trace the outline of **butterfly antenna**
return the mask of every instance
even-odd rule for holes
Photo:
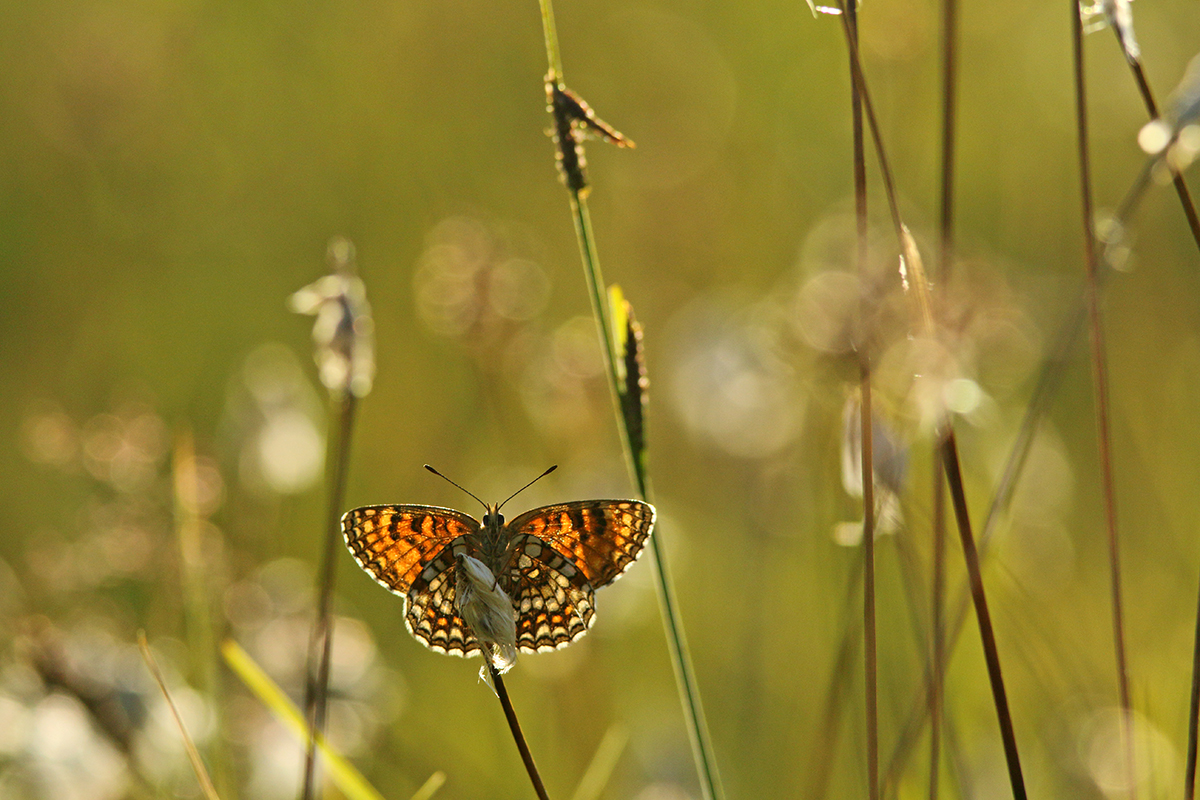
[[[544,472],[508,497],[508,498],[497,506],[497,511],[505,504],[523,491],[528,488],[539,480],[545,477],[557,469],[557,465],[553,465],[546,470]]]
[[[488,505],[474,494],[459,484],[438,471],[433,467],[425,463],[424,468],[430,472],[442,478],[473,498],[487,509]]]

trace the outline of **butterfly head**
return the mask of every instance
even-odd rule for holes
[[[482,522],[485,529],[502,528],[504,525],[504,517],[499,510],[499,504],[495,505],[485,504],[485,514],[483,515]]]

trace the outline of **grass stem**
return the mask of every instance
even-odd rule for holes
[[[978,556],[970,525],[953,427],[947,422],[939,426],[940,447],[962,540],[993,696],[1000,724],[1003,743],[1014,795],[1019,800],[1025,797],[1025,789],[993,631],[987,609]],[[874,140],[889,207],[902,253],[911,252],[911,237],[900,217],[894,185],[872,106],[851,26],[843,0],[837,0],[842,13],[843,25],[851,55],[853,76],[861,94],[864,112]],[[934,334],[932,316],[925,301],[928,289],[921,274],[915,282],[927,336]]]
[[[1194,800],[1195,790],[1197,766],[1197,741],[1200,736],[1200,601],[1198,601],[1194,639],[1191,691],[1189,701],[1188,736],[1185,777],[1185,800]]]
[[[863,526],[864,592],[863,596],[864,686],[867,746],[866,750],[868,795],[869,800],[879,800],[879,735],[877,693],[877,657],[875,575],[875,551],[873,427],[869,341],[861,341],[858,347],[860,375],[860,454],[863,512]],[[860,90],[863,84],[857,68],[857,3],[849,3],[844,16],[848,40],[852,43],[851,74],[851,107],[853,146],[853,173],[855,197],[857,270],[865,285],[869,280],[867,197],[863,108]],[[864,320],[869,316],[869,299],[863,295],[861,315]]]
[[[195,774],[203,796],[208,800],[219,800],[219,797],[201,757],[186,727],[178,709],[167,687],[165,679],[150,649],[143,630],[138,632],[139,651],[152,677],[166,701],[183,743],[186,754]]]
[[[659,544],[662,534],[660,528],[647,545],[654,569],[662,619],[701,788],[706,800],[721,800],[723,794],[696,680],[665,557]],[[627,467],[642,499],[652,503],[652,492],[645,458],[635,450],[621,404],[621,387],[614,344],[614,333],[585,194],[582,187],[568,186],[570,205],[588,291],[601,342],[613,405],[622,434],[621,439]],[[562,68],[551,0],[539,0],[550,73],[548,80],[562,82]],[[570,147],[575,143],[563,141],[559,147]]]
[[[929,691],[928,689],[930,735],[929,799],[937,800],[939,793],[941,734],[941,712],[943,700],[945,545],[945,486],[944,469],[936,454],[933,463],[932,574]],[[939,223],[939,277],[944,287],[949,284],[953,270],[954,236],[954,187],[957,63],[957,0],[942,0],[942,117],[940,218]]]
[[[981,635],[983,650],[999,724],[1014,800],[1023,800],[1027,797],[1010,713],[992,623],[985,596],[979,559],[972,533],[962,478],[956,441],[951,433],[944,438],[941,448],[944,466],[968,571],[971,591]]]
[[[505,717],[530,779],[539,800],[549,800],[547,793],[522,730],[501,674],[496,670],[489,659],[485,657],[484,661],[504,712]]]
[[[357,403],[353,392],[344,391],[337,401],[339,427],[330,448],[334,456],[329,478],[328,508],[316,616],[309,644],[305,709],[308,731],[301,796],[302,800],[314,797],[316,745],[317,737],[324,733],[332,646],[331,606],[336,574],[337,555],[341,541],[340,518],[344,500],[353,424]]]
[[[1110,569],[1110,589],[1112,621],[1120,706],[1122,711],[1122,736],[1131,798],[1135,796],[1136,776],[1134,769],[1132,714],[1124,631],[1118,534],[1111,448],[1110,421],[1105,341],[1099,307],[1100,279],[1095,247],[1094,217],[1092,207],[1086,85],[1083,61],[1083,33],[1079,6],[1076,0],[1070,0],[1071,13],[1077,128],[1085,266],[1087,277],[1086,296],[1090,337],[1098,448]]]

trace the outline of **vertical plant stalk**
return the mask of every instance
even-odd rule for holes
[[[877,691],[877,644],[876,629],[874,484],[870,376],[868,354],[860,352],[860,383],[862,394],[862,426],[863,494],[864,516],[863,525],[864,585],[864,663],[867,742],[868,799],[876,800],[880,797],[879,774],[879,745]]]
[[[1014,798],[1024,800],[1026,793],[996,645],[987,608],[978,556],[970,524],[953,426],[947,420],[939,424],[937,434],[963,545],[990,682],[1000,727]],[[913,240],[900,218],[894,185],[864,76],[856,42],[851,31],[844,0],[838,0],[851,59],[853,76],[861,95],[865,115],[875,143],[886,195],[900,248],[913,272],[912,283],[915,290],[918,316],[924,334],[930,336],[934,334],[928,287]]]
[[[344,500],[354,417],[357,404],[355,394],[345,390],[337,401],[338,427],[335,440],[331,442],[332,467],[329,473],[328,506],[316,616],[308,650],[305,714],[308,730],[301,797],[306,800],[314,796],[317,738],[324,735],[333,634],[331,620],[333,588],[336,580],[336,557],[341,541],[340,518]]]
[[[994,702],[997,712],[1010,780],[1015,800],[1025,800],[1027,796],[1022,773],[993,629],[984,591],[978,555],[972,533],[961,474],[957,446],[954,437],[949,435],[943,440],[942,456],[964,553],[990,681]]]
[[[843,0],[837,0],[837,6],[849,52],[852,83],[852,90],[857,97],[872,135],[884,190],[895,231],[903,249],[903,234],[904,226],[900,216],[896,194],[894,181],[886,154],[859,56],[857,36],[850,8],[854,3],[848,4]]]
[[[1198,741],[1200,737],[1200,592],[1198,600],[1191,687],[1189,701],[1188,736],[1185,777],[1185,799],[1192,800],[1195,796],[1195,783]],[[1139,57],[1130,53],[1120,26],[1111,25],[1120,47],[1125,54],[1144,104],[1151,119],[1160,118],[1160,112],[1151,88],[1146,77]],[[1173,169],[1173,183],[1195,243],[1200,249],[1200,219],[1186,183],[1181,173]]]
[[[216,641],[209,593],[210,589],[201,539],[203,533],[199,505],[199,481],[197,473],[194,442],[190,430],[185,429],[177,435],[173,459],[174,505],[175,523],[181,550],[181,564],[185,603],[185,617],[189,641],[196,654],[199,682],[212,702],[218,716],[217,728],[221,729],[220,718],[222,705],[218,700],[219,682],[215,659]],[[231,796],[227,753],[219,736],[205,747],[210,759],[217,792],[223,796]]]
[[[930,800],[938,800],[939,788],[945,650],[944,600],[945,592],[945,486],[944,469],[935,452],[933,471],[933,558],[931,596],[930,667],[929,675],[928,710],[930,722],[930,777],[929,794]]]
[[[701,788],[706,800],[722,800],[723,794],[699,692],[665,556],[659,546],[661,531],[646,545],[653,563],[663,625]],[[642,499],[652,503],[652,492],[645,458],[634,450],[627,420],[622,412],[621,387],[613,338],[612,317],[608,305],[586,198],[587,186],[569,175],[566,180],[572,215],[593,314],[596,319],[612,401],[622,435],[622,447],[628,469]],[[548,82],[562,87],[562,66],[551,0],[539,0],[549,67]],[[560,153],[565,154],[576,142],[572,139],[559,141]],[[561,136],[565,128],[555,114]]]
[[[1021,423],[996,486],[978,540],[979,558],[986,556],[997,525],[1009,504],[1034,440],[1040,420],[1045,414],[1062,381],[1065,365],[1083,329],[1086,318],[1085,302],[1081,292],[1069,316],[1059,328],[1051,354],[1045,361],[1037,383],[1027,404]],[[887,779],[891,784],[897,780],[928,718],[929,702],[927,694],[921,694],[916,698],[888,764]],[[954,592],[956,601],[945,617],[941,667],[943,671],[962,631],[972,601],[969,579]]]
[[[521,728],[520,724],[508,693],[502,676],[492,663],[491,659],[485,656],[484,661],[511,732],[536,794],[539,800],[549,800],[547,793]]]
[[[373,324],[362,281],[356,275],[354,244],[342,237],[333,237],[327,246],[327,259],[332,272],[289,296],[291,310],[316,317],[313,329],[314,355],[321,381],[332,397],[337,430],[327,443],[328,510],[314,621],[309,643],[306,670],[305,718],[308,730],[301,797],[306,800],[314,795],[316,750],[324,730],[333,634],[331,617],[333,590],[336,577],[336,558],[340,540],[340,511],[343,507],[353,425],[357,401],[369,393],[374,376],[374,351]]]
[[[944,658],[945,510],[944,468],[934,452],[933,489],[931,618],[930,685],[928,693],[930,729],[929,799],[937,800],[939,792],[941,733],[944,677],[943,663]],[[942,116],[939,272],[943,287],[948,286],[953,270],[954,236],[954,186],[957,66],[957,0],[942,0]]]
[[[863,514],[864,597],[863,601],[864,641],[864,690],[866,722],[868,799],[879,799],[877,676],[877,641],[876,632],[873,437],[869,337],[864,323],[860,328],[860,340],[857,345],[860,376],[860,431]],[[851,102],[856,230],[856,253],[857,269],[864,286],[868,284],[868,230],[865,150],[862,103],[859,92],[860,81],[855,79],[855,61],[851,58]],[[852,2],[847,5],[845,17],[848,38],[857,44],[857,2]],[[864,322],[868,316],[868,299],[863,295],[860,316]]]
[[[1188,735],[1188,745],[1185,774],[1185,800],[1194,800],[1197,768],[1197,740],[1200,736],[1200,601],[1198,601],[1196,629],[1194,636],[1194,645],[1191,688],[1189,704]]]
[[[1085,266],[1087,273],[1086,295],[1090,333],[1098,448],[1110,566],[1111,611],[1120,707],[1122,712],[1122,739],[1131,799],[1135,797],[1136,781],[1130,693],[1124,631],[1118,534],[1112,464],[1106,350],[1099,305],[1100,281],[1095,249],[1094,221],[1092,208],[1085,76],[1083,62],[1082,23],[1078,1],[1070,0],[1074,65],[1074,81],[1081,191],[1081,212],[1083,225]]]

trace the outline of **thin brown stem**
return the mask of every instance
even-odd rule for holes
[[[871,132],[889,209],[898,239],[903,240],[903,225],[899,212],[896,190],[889,163],[884,149],[879,127],[864,76],[858,49],[856,26],[856,15],[853,9],[854,3],[846,3],[842,0],[837,0],[849,51],[853,93],[857,97],[856,106],[861,102],[861,112],[865,118]]]
[[[870,353],[867,342],[859,342],[860,387],[860,445],[863,512],[864,602],[864,656],[868,799],[879,799],[876,617],[875,582],[874,490]],[[868,280],[868,226],[863,105],[860,93],[862,81],[855,77],[858,73],[856,49],[858,35],[856,3],[848,3],[844,17],[848,39],[851,43],[851,104],[853,139],[853,162],[857,239],[857,267],[865,286]],[[868,299],[864,296],[862,317],[866,320]]]
[[[1185,800],[1193,800],[1195,793],[1195,783],[1198,741],[1200,737],[1200,600],[1198,600],[1190,697],[1189,702],[1187,760],[1185,784]],[[1173,183],[1195,243],[1200,249],[1200,219],[1186,183],[1181,173],[1174,171]],[[1139,56],[1127,59],[1150,119],[1157,119],[1160,115],[1159,108],[1145,74]],[[1119,26],[1113,25],[1113,30],[1123,51],[1128,54],[1123,33]],[[1143,172],[1144,178],[1135,186],[1135,191],[1142,190],[1149,183],[1150,163]],[[1135,200],[1127,200],[1123,206],[1127,206],[1126,215],[1131,212]]]
[[[877,693],[877,639],[876,635],[874,486],[870,375],[870,365],[864,352],[860,357],[860,381],[862,393],[862,412],[861,417],[863,492],[864,612],[864,662],[867,735],[868,796],[871,800],[879,799],[879,747]]]
[[[316,618],[309,644],[305,710],[309,733],[307,740],[301,799],[308,800],[315,794],[316,737],[324,734],[332,644],[331,610],[334,584],[336,579],[336,557],[341,540],[340,521],[348,469],[350,445],[356,402],[354,395],[347,390],[340,398],[339,428],[334,449],[334,465],[330,475],[328,512]]]
[[[1200,249],[1200,219],[1186,183],[1181,173],[1174,171],[1173,182],[1195,243]],[[1141,64],[1140,58],[1127,58],[1136,84],[1151,119],[1159,118],[1160,114],[1158,106]],[[1113,30],[1123,51],[1126,52],[1124,37],[1119,26],[1113,25]]]
[[[1099,305],[1100,285],[1099,270],[1096,257],[1091,192],[1089,138],[1088,134],[1085,74],[1083,64],[1083,35],[1078,2],[1070,0],[1071,11],[1077,131],[1081,189],[1081,209],[1084,238],[1084,252],[1087,281],[1086,294],[1091,345],[1091,357],[1094,388],[1098,449],[1110,566],[1110,585],[1113,633],[1127,774],[1132,795],[1136,784],[1134,771],[1131,705],[1123,619],[1119,546],[1112,463],[1106,351]]]
[[[984,591],[978,553],[973,538],[962,479],[956,440],[951,429],[942,441],[942,456],[969,576],[972,599],[975,607],[994,704],[996,708],[1011,786],[1015,800],[1025,800],[1027,796],[1025,787],[993,629]]]
[[[953,267],[954,221],[955,136],[956,120],[957,50],[957,0],[943,0],[942,41],[942,80],[943,86],[942,101],[941,184],[940,209],[940,279],[944,286],[949,281]]]
[[[1191,690],[1189,704],[1188,735],[1188,746],[1185,775],[1185,800],[1193,800],[1195,796],[1195,789],[1197,766],[1197,740],[1200,735],[1200,604],[1198,604],[1196,619],[1196,630],[1194,636],[1194,645]]]
[[[498,698],[502,707],[509,727],[537,796],[541,800],[549,800],[544,786],[530,750],[524,736],[501,674],[495,668],[486,657],[485,662]]]
[[[1000,723],[1002,738],[1014,796],[1019,800],[1026,797],[1014,733],[993,633],[987,609],[978,558],[967,512],[953,429],[947,425],[942,443],[946,477],[949,482],[971,581],[971,595],[974,600],[995,704]],[[894,185],[863,73],[851,22],[848,18],[846,4],[839,0],[838,5],[843,13],[843,26],[851,56],[852,75],[861,97],[864,112],[874,140],[892,220],[903,253],[907,251],[910,238],[900,217]],[[925,313],[926,334],[932,334],[932,317]],[[926,288],[919,286],[918,292]]]
[[[928,710],[931,727],[930,746],[930,779],[929,794],[930,800],[937,800],[939,792],[941,733],[944,673],[944,652],[945,648],[943,614],[945,574],[945,490],[944,471],[940,461],[934,460],[933,532],[933,561],[931,599],[932,613],[930,638],[931,642],[928,700]]]
[[[999,480],[996,485],[978,540],[980,558],[986,557],[995,530],[1010,502],[1038,429],[1038,424],[1047,411],[1062,382],[1066,364],[1080,336],[1086,317],[1085,303],[1081,291],[1073,305],[1070,315],[1059,329],[1050,355],[1046,360],[1029,401]],[[888,782],[893,783],[898,777],[928,719],[929,701],[927,690],[923,688],[913,705],[888,764],[887,773]],[[952,609],[945,615],[942,673],[960,635],[971,603],[969,582],[957,588]]]
[[[933,562],[931,596],[931,644],[928,706],[931,729],[930,741],[929,800],[937,800],[939,793],[941,726],[943,695],[944,626],[943,622],[945,571],[945,495],[944,470],[940,461],[934,458],[933,483]],[[957,0],[942,0],[942,121],[939,273],[943,286],[949,283],[953,268],[954,222],[954,187],[957,63]]]

